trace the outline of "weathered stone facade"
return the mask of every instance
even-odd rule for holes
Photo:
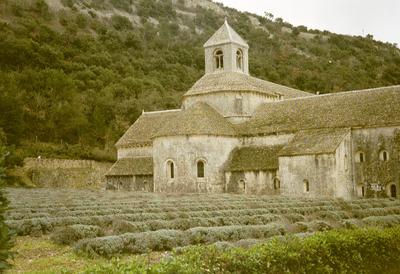
[[[108,163],[104,163],[88,160],[78,160],[31,158],[25,158],[23,168],[28,175],[34,185],[42,187],[55,187],[88,188],[103,188],[105,183],[105,175],[109,170],[112,164]]]
[[[353,149],[352,153],[355,158],[353,163],[354,175],[358,196],[371,196],[384,194],[390,197],[397,197],[400,185],[400,126],[398,127],[371,128],[365,129],[354,129],[352,136],[352,145]],[[381,193],[371,192],[371,187],[381,187]],[[361,152],[364,155],[360,159]]]
[[[280,177],[283,182],[281,193],[285,195],[309,197],[333,197],[350,198],[354,196],[354,188],[351,182],[352,173],[351,166],[351,147],[350,132],[346,133],[338,146],[334,144],[334,148],[330,151],[328,150],[311,153],[302,152],[279,156],[279,167]]]
[[[399,198],[400,176],[400,86],[396,86],[323,95],[316,95],[249,76],[248,44],[226,23],[205,43],[205,75],[196,82],[183,97],[182,107],[176,110],[144,112],[116,144],[118,151],[118,160],[107,175],[108,182],[113,188],[140,191],[173,192],[223,192],[311,197],[330,197],[350,199],[358,197],[386,195]]]
[[[164,192],[172,191],[175,192],[223,192],[225,187],[224,180],[224,169],[222,167],[227,161],[231,152],[238,144],[238,139],[229,137],[199,136],[177,136],[173,137],[166,137],[156,138],[153,145],[156,152],[157,150],[157,157],[153,157],[154,167],[155,191]],[[197,173],[197,165],[198,161],[203,161],[205,172],[204,177],[199,177]],[[168,161],[174,162],[175,171],[174,178],[168,175]]]
[[[112,176],[107,179],[107,182],[106,189],[113,190],[139,191],[148,192],[154,192],[154,187],[153,176],[151,175],[138,175],[134,176]]]
[[[249,194],[262,194],[275,195],[280,194],[280,181],[277,175],[277,170],[272,171],[247,171],[225,172],[226,192],[230,193]]]

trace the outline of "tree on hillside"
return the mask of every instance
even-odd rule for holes
[[[11,242],[10,232],[5,222],[5,218],[4,214],[8,206],[8,202],[5,195],[3,190],[4,186],[4,182],[5,170],[4,163],[6,155],[6,148],[4,144],[4,135],[0,128],[0,274],[6,269],[10,267],[8,260],[11,255],[10,250],[12,245]]]

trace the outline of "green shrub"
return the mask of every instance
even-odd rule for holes
[[[233,248],[229,245],[220,244],[216,245],[192,247],[182,249],[158,263],[151,265],[146,261],[140,260],[124,263],[115,260],[109,264],[87,269],[84,273],[164,273],[168,274],[191,273],[195,274],[206,273],[294,273],[298,274],[309,273],[398,273],[398,266],[400,262],[400,226],[383,230],[375,229],[363,229],[320,232],[308,237],[302,238],[293,236],[285,237],[277,237],[264,243],[246,249],[240,248]]]
[[[388,215],[386,216],[372,216],[364,218],[363,221],[366,225],[372,226],[389,227],[395,226],[400,224],[400,216],[398,215]]]
[[[78,224],[60,228],[58,229],[50,236],[51,240],[58,244],[66,244],[66,245],[74,243],[81,239],[92,238],[98,237],[103,235],[103,232],[100,227],[96,226],[86,225],[80,225]]]
[[[113,27],[118,30],[128,30],[132,29],[132,24],[130,20],[127,17],[119,15],[112,15],[111,20]]]
[[[200,227],[193,228],[186,231],[174,230],[161,230],[138,233],[128,233],[116,236],[109,236],[90,239],[84,239],[78,242],[74,247],[77,252],[84,252],[91,256],[101,255],[109,257],[124,253],[142,254],[151,251],[166,251],[178,247],[185,246],[191,244],[196,244],[213,243],[221,241],[238,241],[242,239],[257,239],[270,237],[283,234],[284,232],[283,228],[275,224],[267,225],[245,226],[235,226],[213,227],[206,228]]]
[[[133,233],[128,233],[117,236],[109,236],[91,239],[85,239],[78,242],[73,248],[78,252],[83,252],[93,257],[99,255],[109,257],[124,253],[139,254],[151,251],[164,251],[173,249],[175,247],[184,246],[188,244],[188,241],[184,232],[175,230],[160,230],[155,232]]]
[[[284,214],[284,218],[285,218],[291,223],[299,222],[300,221],[304,221],[304,216],[298,213],[287,213],[289,214]]]
[[[121,234],[135,232],[142,232],[150,229],[148,227],[144,222],[135,223],[125,220],[117,218],[115,219],[114,219],[112,223],[112,227],[111,227],[115,235],[116,234]]]
[[[0,137],[0,273],[1,273],[10,267],[9,260],[11,256],[10,250],[12,246],[11,235],[8,227],[5,222],[5,213],[7,209],[9,203],[4,193],[3,186],[4,188],[4,181],[3,181],[5,174],[4,161],[7,154],[6,149],[2,142]],[[0,131],[1,133],[1,128]]]
[[[316,221],[311,221],[309,224],[309,229],[311,229],[311,231],[324,231],[331,230],[333,226],[328,223],[323,221],[314,220]]]
[[[294,225],[294,232],[300,233],[303,232],[307,232],[309,229],[309,227],[307,223],[302,222],[298,222],[292,225]]]
[[[220,241],[238,241],[242,239],[259,238],[266,238],[270,237],[284,233],[283,227],[279,226],[275,224],[270,224],[268,225],[240,226],[238,225],[234,226],[212,227],[207,228],[199,227],[194,228],[187,230],[188,237],[191,244],[195,244],[214,243]]]

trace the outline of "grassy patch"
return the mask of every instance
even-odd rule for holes
[[[14,259],[12,262],[13,266],[7,273],[75,273],[80,272],[89,267],[93,267],[97,265],[105,265],[109,260],[100,257],[92,258],[88,258],[83,256],[79,256],[73,252],[72,248],[68,246],[63,246],[52,243],[48,236],[40,237],[22,236],[24,237],[17,237],[13,251],[16,252]],[[139,256],[125,256],[120,258],[121,263],[134,259]],[[156,253],[153,253],[147,256],[150,260],[157,261],[160,255]]]

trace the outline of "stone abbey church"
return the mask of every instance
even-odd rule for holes
[[[183,97],[181,109],[143,113],[116,144],[119,158],[106,175],[108,188],[161,192],[236,193],[281,195],[311,197],[330,197],[350,199],[378,193],[392,197],[398,197],[400,184],[400,86],[395,86],[322,95],[316,95],[255,78],[249,75],[248,45],[226,22],[205,44],[205,75],[196,82]]]

